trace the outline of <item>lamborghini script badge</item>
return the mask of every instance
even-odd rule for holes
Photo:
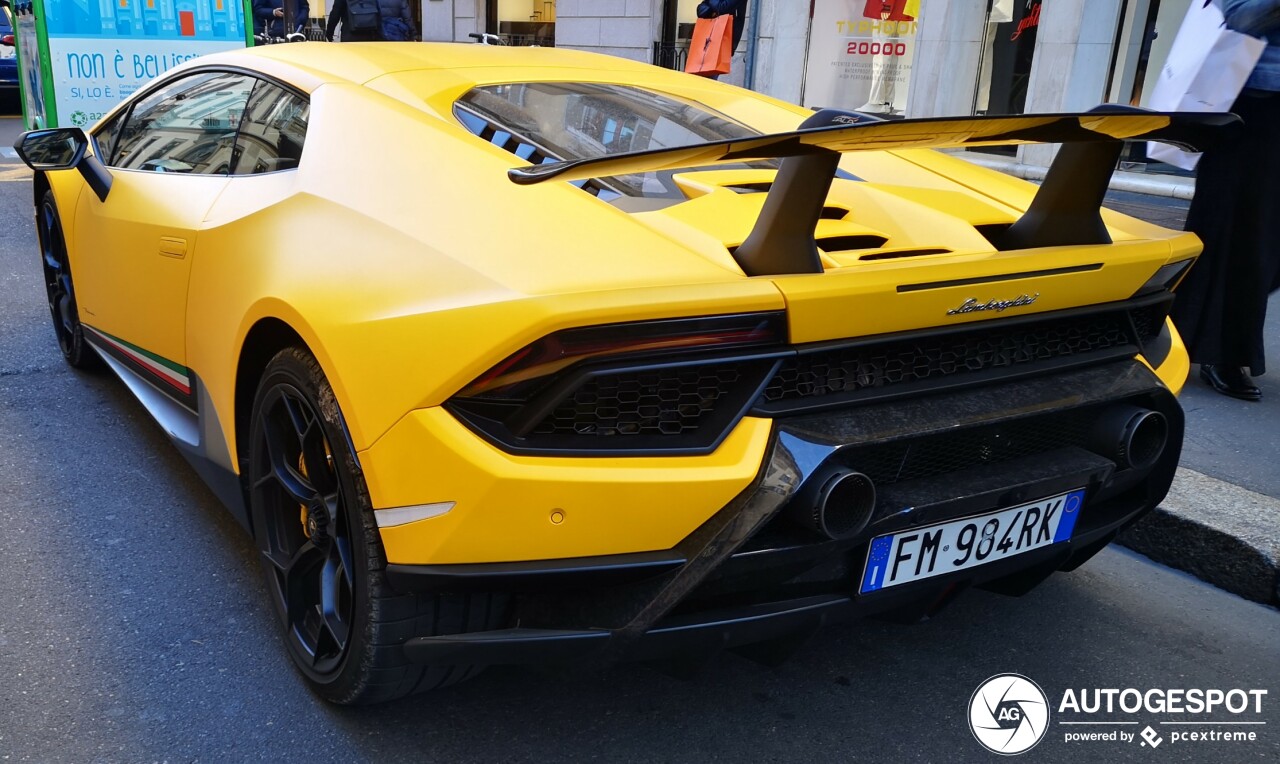
[[[947,315],[957,315],[983,311],[989,311],[1002,312],[1007,309],[1029,305],[1035,302],[1041,294],[1037,293],[1033,295],[1023,294],[1011,300],[990,300],[985,303],[981,303],[975,298],[969,298],[958,307],[947,311]]]

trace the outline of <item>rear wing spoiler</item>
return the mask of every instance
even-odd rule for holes
[[[748,276],[823,271],[813,235],[842,152],[924,148],[957,148],[1035,143],[1063,143],[1028,211],[993,243],[1001,250],[1070,245],[1105,244],[1112,242],[1100,215],[1102,202],[1125,140],[1159,141],[1195,152],[1218,140],[1224,128],[1241,123],[1237,115],[1217,113],[1160,113],[1109,104],[1086,113],[915,119],[885,121],[853,112],[823,110],[809,117],[797,131],[514,168],[507,172],[511,181],[525,186],[551,180],[572,180],[668,170],[759,159],[784,158],[760,215],[749,237],[733,254]]]

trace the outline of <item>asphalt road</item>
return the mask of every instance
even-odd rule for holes
[[[1031,762],[1124,761],[1277,761],[1280,752],[1280,612],[1239,599],[1122,550],[1109,549],[1076,573],[1061,574],[1020,600],[974,591],[928,624],[905,626],[874,622],[825,629],[786,665],[772,670],[728,654],[691,679],[675,679],[643,666],[621,666],[602,674],[566,675],[502,667],[447,691],[369,709],[337,709],[313,698],[289,665],[279,642],[249,539],[220,507],[121,384],[109,376],[73,372],[61,364],[48,323],[30,219],[30,183],[0,180],[0,627],[0,761],[560,761],[995,761],[976,743],[965,722],[970,695],[985,678],[1002,672],[1020,672],[1043,686],[1055,711],[1046,739],[1022,759]],[[1151,713],[1099,717],[1151,724],[1165,740],[1156,750],[1134,743],[1069,743],[1056,704],[1067,689],[1130,688],[1268,689],[1261,716],[1238,717],[1267,724],[1219,729],[1256,731],[1255,743],[1174,743],[1171,733],[1194,728],[1158,724],[1176,717]]]

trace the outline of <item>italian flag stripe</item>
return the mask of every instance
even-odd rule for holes
[[[152,372],[158,377],[185,395],[191,395],[189,370],[182,366],[125,341],[89,326],[84,326],[106,343]]]

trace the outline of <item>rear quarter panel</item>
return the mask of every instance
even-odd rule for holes
[[[526,189],[507,182],[504,171],[518,160],[454,126],[429,119],[401,103],[351,86],[327,85],[316,90],[302,164],[299,170],[236,179],[210,212],[193,269],[187,332],[190,364],[208,388],[232,444],[235,363],[248,329],[265,316],[282,319],[300,334],[323,365],[346,415],[356,449],[366,448],[407,411],[439,403],[502,357],[548,332],[574,325],[725,312],[782,309],[783,300],[771,282],[748,280],[635,223],[629,216],[562,183]]]

